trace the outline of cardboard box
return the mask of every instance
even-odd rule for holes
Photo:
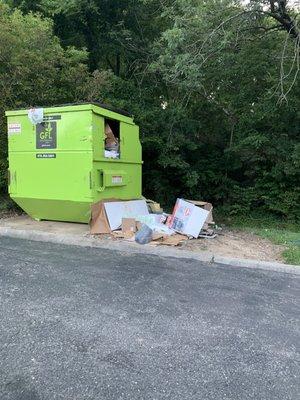
[[[136,224],[136,220],[133,218],[122,218],[122,232],[124,235],[128,235],[129,233],[133,235],[137,230]]]
[[[169,218],[167,222],[168,227],[174,230],[179,233],[197,238],[199,236],[200,232],[204,225],[210,212],[196,205],[191,202],[181,199],[177,199],[172,215]]]
[[[202,201],[192,200],[186,200],[189,202],[204,209],[208,211],[209,213],[202,229],[206,229],[205,230],[209,229],[209,225],[212,224],[214,224],[212,210],[213,212],[213,207],[211,203]]]
[[[108,123],[105,126],[105,132],[106,138],[105,143],[107,147],[118,144],[118,141],[114,135],[113,132]]]

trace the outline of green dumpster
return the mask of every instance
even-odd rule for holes
[[[68,105],[46,108],[42,109],[42,119],[36,124],[32,123],[28,116],[28,110],[7,111],[9,158],[9,193],[12,199],[27,213],[33,218],[38,219],[79,222],[88,223],[90,216],[90,208],[91,204],[100,200],[109,198],[122,199],[136,199],[141,198],[142,163],[141,152],[141,145],[139,139],[139,129],[129,114],[97,103],[89,104]]]

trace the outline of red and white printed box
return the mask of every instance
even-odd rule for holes
[[[177,232],[196,238],[198,237],[203,226],[210,212],[189,202],[182,199],[177,199],[172,215],[169,218],[167,224],[169,228],[174,230]]]

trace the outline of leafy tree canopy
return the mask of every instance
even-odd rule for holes
[[[1,82],[6,82],[1,89],[1,109],[40,104],[52,104],[81,99],[102,100],[132,111],[140,125],[144,152],[144,190],[146,195],[171,206],[177,196],[210,200],[230,213],[247,212],[258,209],[291,218],[300,218],[300,146],[299,142],[300,108],[299,59],[300,55],[299,14],[296,8],[285,0],[268,0],[245,2],[226,0],[115,0],[11,0],[1,3],[0,32]],[[4,189],[4,171],[1,185]]]

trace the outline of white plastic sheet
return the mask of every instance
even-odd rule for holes
[[[149,214],[147,215],[141,215],[135,216],[135,219],[140,222],[147,225],[149,227],[155,232],[158,233],[166,234],[167,235],[171,235],[175,233],[175,231],[164,224],[166,217],[162,214]]]
[[[113,150],[105,150],[105,158],[113,158],[115,159],[120,158],[120,154],[117,151]]]

